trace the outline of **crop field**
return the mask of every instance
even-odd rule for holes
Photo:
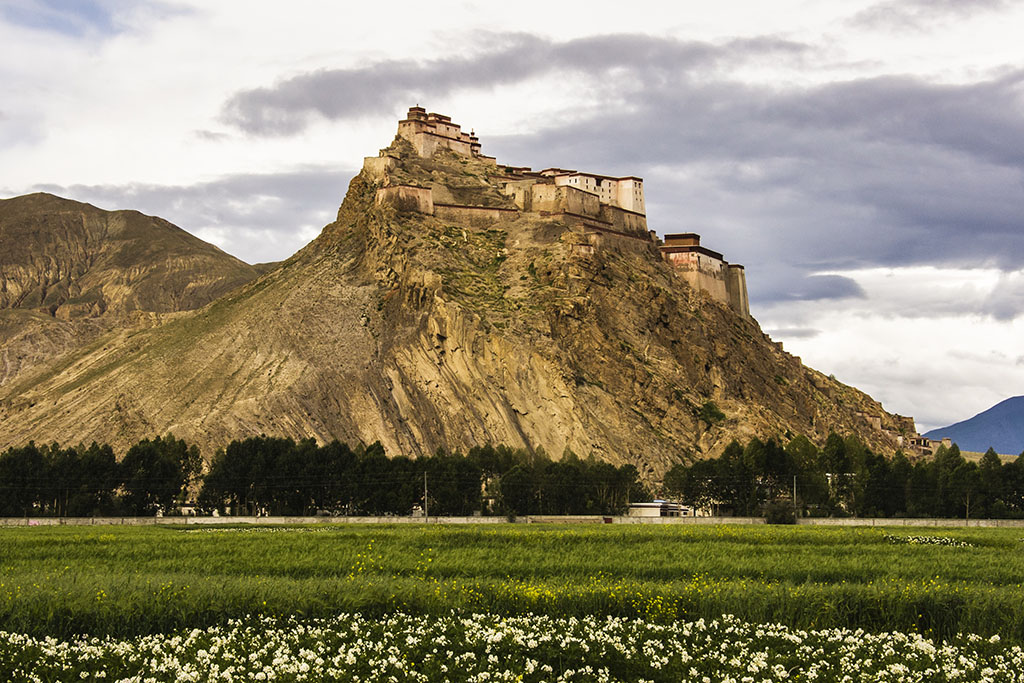
[[[902,529],[750,526],[533,526],[297,526],[293,527],[21,527],[0,530],[0,679],[178,681],[281,680],[530,680],[751,680],[1020,680],[1024,669],[1024,529]]]

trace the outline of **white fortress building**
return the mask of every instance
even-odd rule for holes
[[[597,195],[600,202],[645,215],[643,179],[635,176],[615,177],[583,173],[573,170],[550,168],[539,171],[540,175],[553,178],[556,186],[568,186]]]

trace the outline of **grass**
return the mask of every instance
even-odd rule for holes
[[[64,637],[79,633],[121,637],[218,624],[247,615],[325,617],[344,612],[444,615],[452,609],[503,614],[541,613],[556,617],[594,615],[637,617],[657,622],[715,617],[727,613],[754,623],[777,622],[795,628],[847,627],[874,631],[897,630],[944,638],[962,631],[1024,643],[1024,613],[1019,608],[1024,577],[1024,531],[1017,529],[929,530],[929,534],[970,543],[961,547],[922,542],[894,543],[892,536],[911,536],[905,530],[870,528],[695,526],[337,526],[208,529],[156,527],[45,527],[0,529],[0,630]]]

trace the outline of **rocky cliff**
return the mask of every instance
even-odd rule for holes
[[[380,187],[400,185],[425,188],[454,204],[513,209],[502,189],[502,167],[444,150],[423,159],[402,139],[385,151],[394,160],[363,172],[352,181],[337,217],[314,242],[274,270],[198,309],[146,327],[118,328],[23,380],[0,386],[0,447],[33,440],[101,440],[122,448],[140,438],[167,432],[200,444],[205,455],[232,439],[260,433],[384,443],[389,453],[414,455],[490,442],[541,447],[557,457],[566,449],[618,463],[631,462],[653,477],[685,457],[715,455],[733,438],[803,434],[822,440],[830,430],[858,434],[875,448],[890,452],[907,421],[888,414],[868,396],[804,366],[765,336],[754,321],[691,289],[665,264],[652,240],[592,230],[555,215],[509,210],[496,217],[476,211],[425,213],[376,201]]]
[[[21,374],[115,328],[152,324],[162,314],[196,309],[257,276],[259,271],[163,220],[133,211],[104,211],[93,206],[41,193],[0,201],[0,329],[0,387]]]

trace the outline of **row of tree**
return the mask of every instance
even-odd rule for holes
[[[734,441],[720,457],[674,466],[665,476],[664,485],[666,493],[696,507],[741,515],[760,515],[770,506],[786,505],[801,515],[883,517],[974,517],[1003,518],[1024,517],[1024,454],[1005,464],[991,448],[978,463],[966,461],[955,444],[950,448],[940,446],[933,457],[911,461],[901,452],[890,458],[872,452],[855,437],[843,438],[832,433],[821,450],[801,435],[782,445],[777,441],[753,439],[744,446]]]
[[[94,444],[88,447],[82,446],[63,448],[56,444],[41,447],[31,443],[25,447],[9,449],[0,456],[0,516],[46,515],[65,516],[140,515],[153,514],[158,510],[169,510],[182,503],[186,492],[200,473],[202,464],[199,449],[171,436],[136,442],[118,462],[111,446]]]
[[[622,514],[631,502],[646,495],[632,465],[617,467],[591,459],[581,460],[570,453],[555,463],[542,452],[491,446],[474,447],[465,455],[439,452],[432,456],[414,459],[402,456],[388,458],[380,443],[354,449],[336,441],[319,447],[313,439],[295,442],[291,439],[259,436],[232,443],[213,458],[199,495],[199,507],[208,510],[228,508],[246,514],[309,514],[320,512],[355,515],[406,515],[415,509],[433,515],[505,514]]]
[[[54,515],[61,516],[144,515],[173,512],[194,493],[197,511],[285,515],[337,514],[360,515],[408,515],[416,509],[431,515],[503,514],[622,514],[631,501],[647,498],[633,465],[617,467],[591,459],[582,460],[569,453],[555,463],[541,451],[487,446],[472,448],[467,455],[439,453],[426,458],[388,457],[380,443],[353,448],[336,441],[320,446],[313,439],[299,440],[262,436],[234,441],[216,453],[204,475],[198,449],[170,436],[138,442],[119,463],[110,446],[94,444],[88,447],[29,446],[13,448],[0,455],[0,516]]]
[[[176,510],[194,493],[198,511],[243,514],[288,514],[409,515],[415,508],[432,515],[622,514],[631,502],[651,499],[632,465],[616,466],[568,453],[554,462],[541,451],[487,446],[473,448],[465,455],[440,453],[425,458],[387,457],[380,443],[352,448],[336,441],[320,446],[315,441],[261,436],[233,442],[216,453],[204,475],[198,447],[169,436],[137,442],[119,462],[109,445],[67,447],[30,445],[0,453],[0,516],[48,515],[59,516],[148,515]],[[912,462],[902,453],[890,458],[872,452],[853,436],[845,439],[833,433],[821,449],[800,435],[784,445],[773,440],[729,444],[721,457],[677,465],[664,476],[664,495],[719,514],[760,515],[770,506],[784,505],[801,515],[911,516],[916,517],[1024,517],[1024,455],[1004,464],[992,449],[977,463],[966,461],[957,447],[940,447],[933,458]]]

